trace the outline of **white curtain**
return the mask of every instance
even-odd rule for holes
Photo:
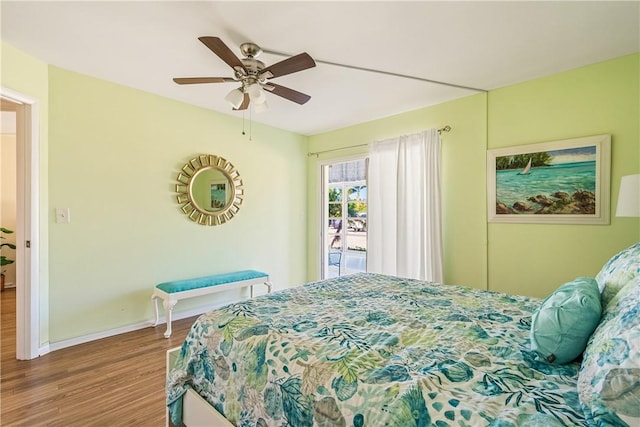
[[[440,185],[441,147],[439,135],[436,128],[415,134],[401,136],[370,144],[368,179],[368,244],[367,271],[437,282],[443,282]]]

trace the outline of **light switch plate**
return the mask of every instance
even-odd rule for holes
[[[56,223],[63,223],[67,224],[70,223],[70,212],[69,208],[56,208]]]

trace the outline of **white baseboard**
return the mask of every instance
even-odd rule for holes
[[[50,351],[50,346],[48,342],[40,347],[39,348],[38,355],[41,356],[48,354]]]
[[[134,331],[153,326],[154,320],[141,322],[95,333],[60,341],[50,343],[41,348],[40,354],[42,355],[49,352],[101,339]],[[201,307],[181,312],[173,312],[173,321],[179,320],[199,315],[227,304],[226,303],[213,306],[209,305],[205,307]],[[166,319],[163,315],[159,320],[158,326],[166,323]],[[42,353],[42,351],[46,346],[46,353]]]

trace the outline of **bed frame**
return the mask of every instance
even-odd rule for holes
[[[183,396],[183,422],[186,427],[235,427],[217,411],[204,399],[196,393],[193,389],[189,388]],[[166,357],[167,377],[180,352],[180,346],[167,351]],[[166,409],[166,427],[174,427],[170,420],[170,415],[168,409]]]

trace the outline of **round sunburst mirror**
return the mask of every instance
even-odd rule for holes
[[[230,161],[215,155],[200,155],[187,162],[183,167],[177,177],[176,189],[178,202],[181,206],[181,210],[193,221],[199,224],[213,226],[225,223],[232,219],[237,213],[243,200],[244,193],[243,184],[239,173]]]

